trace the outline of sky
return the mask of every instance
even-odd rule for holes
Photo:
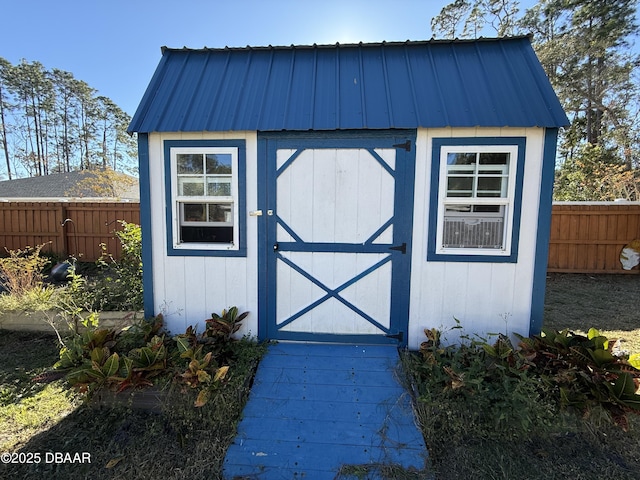
[[[432,37],[430,22],[450,0],[443,0],[123,0],[0,0],[0,13],[3,19],[0,31],[0,56],[15,65],[22,59],[41,62],[49,71],[55,68],[67,71],[113,101],[132,117],[161,58],[161,47],[214,48],[297,44],[301,45],[416,40],[427,40]],[[522,1],[521,5],[531,5],[534,1]]]

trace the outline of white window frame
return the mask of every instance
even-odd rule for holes
[[[222,146],[200,147],[174,146],[170,148],[171,201],[173,228],[173,236],[172,241],[174,250],[217,250],[228,251],[239,250],[240,239],[239,199],[238,176],[238,148]],[[230,154],[232,167],[231,196],[187,196],[179,195],[177,165],[177,154]],[[232,222],[194,222],[182,221],[183,215],[183,206],[187,203],[203,203],[216,204],[227,203],[231,204],[232,214]],[[185,242],[181,240],[181,226],[197,226],[202,227],[233,226],[233,238],[231,242]],[[205,180],[205,190],[207,185]]]
[[[516,183],[516,173],[518,169],[518,145],[442,145],[440,149],[439,191],[436,230],[436,254],[486,256],[502,256],[507,257],[511,255],[512,247],[512,237],[514,218]],[[453,153],[509,153],[506,195],[499,197],[448,197],[448,173],[447,156]],[[449,247],[444,247],[444,223],[446,205],[500,205],[504,210],[503,235],[503,243],[502,248],[474,247],[475,248]],[[461,213],[459,217],[464,218],[502,216],[495,213],[479,214],[470,213],[470,214]]]

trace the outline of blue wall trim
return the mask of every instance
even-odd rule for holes
[[[308,132],[259,132],[259,138],[263,140],[276,140],[279,148],[296,149],[345,148],[372,149],[381,147],[380,139],[394,137],[411,139],[411,152],[415,153],[415,146],[416,130],[408,129],[399,129],[395,130],[345,130],[325,132],[312,131]],[[282,166],[278,170],[278,174],[283,170]]]
[[[267,256],[263,249],[268,248],[267,237],[267,226],[264,217],[259,217],[258,226],[258,338],[263,341],[269,337],[267,332],[269,313],[268,311],[270,290],[276,287],[269,284],[269,280],[267,268],[268,262]],[[257,156],[258,160],[258,177],[262,180],[257,182],[257,204],[262,206],[263,210],[271,208],[268,203],[268,192],[266,179],[267,177],[267,171],[266,160],[269,155],[275,155],[275,145],[273,143],[268,143],[266,139],[258,134]]]
[[[432,142],[432,154],[430,188],[430,203],[428,225],[428,236],[427,261],[436,261],[483,263],[516,263],[518,256],[524,172],[526,137],[453,137],[451,138],[434,138]],[[469,146],[472,145],[505,145],[518,147],[518,152],[512,234],[510,255],[470,255],[440,254],[436,253],[437,210],[439,199],[439,193],[440,155],[442,146]]]
[[[164,140],[164,165],[166,221],[166,228],[167,256],[205,256],[246,257],[246,231],[246,140]],[[171,166],[170,149],[177,147],[236,147],[238,151],[238,210],[239,216],[239,246],[237,250],[186,249],[177,249],[173,247],[173,235],[174,221],[172,217]]]
[[[553,197],[553,190],[555,170],[555,163],[558,129],[551,128],[545,130],[540,200],[538,218],[535,259],[532,293],[530,327],[530,335],[540,334],[543,323],[545,292],[549,250],[549,245]]]
[[[145,318],[153,317],[155,313],[153,283],[152,244],[152,228],[151,207],[150,184],[149,145],[148,134],[144,133],[138,133],[138,157],[140,181],[140,214],[142,238],[143,287],[143,305]]]

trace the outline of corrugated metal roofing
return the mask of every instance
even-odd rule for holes
[[[320,46],[260,47],[209,49],[163,49],[163,56],[129,127],[129,132],[256,130],[261,131],[415,128],[420,127],[559,127],[568,125],[567,118],[533,50],[528,37],[492,39],[365,44]]]

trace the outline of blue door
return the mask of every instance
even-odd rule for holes
[[[357,134],[313,135],[272,134],[260,136],[259,158],[259,198],[263,215],[259,226],[260,250],[259,311],[260,336],[268,339],[354,343],[406,343],[409,308],[409,289],[415,158],[415,132],[395,132],[370,135]]]

